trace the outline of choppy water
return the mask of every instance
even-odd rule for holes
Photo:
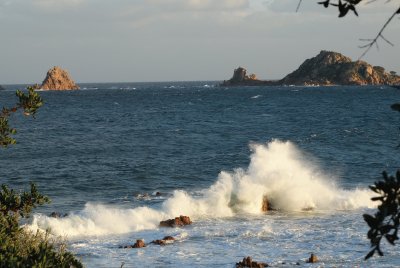
[[[369,201],[371,194],[367,186],[379,178],[383,169],[393,173],[399,168],[400,114],[391,110],[390,105],[400,99],[400,91],[387,87],[280,87],[222,88],[210,82],[189,82],[183,83],[85,84],[80,91],[60,92],[40,92],[45,101],[35,120],[19,117],[13,118],[18,131],[18,145],[0,151],[0,181],[16,188],[27,187],[29,181],[35,181],[41,191],[52,198],[52,204],[37,210],[30,227],[50,228],[54,234],[67,236],[70,247],[88,267],[141,267],[230,267],[247,255],[278,267],[290,267],[299,262],[301,266],[348,267],[387,267],[400,266],[400,252],[398,247],[385,246],[386,257],[363,262],[363,258],[370,248],[366,237],[367,227],[361,216],[364,212],[373,213],[374,204]],[[120,245],[131,244],[141,237],[147,242],[170,235],[178,239],[174,244],[163,247],[151,245],[144,249],[119,249]],[[167,229],[158,227],[158,221],[183,214],[191,216],[195,224],[185,228]],[[265,193],[279,210],[265,214],[260,212],[261,200]],[[14,104],[14,86],[8,86],[6,91],[0,91],[1,105]],[[312,251],[322,261],[315,266],[304,262]],[[45,216],[54,211],[70,214],[67,218],[56,219]]]

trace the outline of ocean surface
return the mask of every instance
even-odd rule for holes
[[[400,167],[400,113],[390,110],[390,104],[400,101],[400,90],[388,87],[219,87],[217,82],[166,82],[162,83],[133,83],[81,84],[80,91],[40,92],[45,102],[36,117],[12,116],[12,125],[18,129],[17,145],[0,150],[0,181],[18,189],[28,189],[30,181],[34,181],[41,192],[49,196],[53,203],[37,209],[26,225],[30,228],[50,229],[52,234],[64,237],[70,249],[89,267],[209,267],[232,267],[246,256],[252,256],[254,260],[266,262],[277,267],[332,267],[400,267],[400,247],[384,244],[385,257],[363,261],[370,248],[366,235],[368,228],[362,217],[363,212],[373,214],[376,204],[370,201],[372,193],[367,187],[381,177],[381,172],[385,170],[392,174]],[[139,238],[148,243],[168,235],[177,239],[173,244],[165,246],[152,245],[139,249],[124,249],[118,247],[132,244]],[[159,222],[180,215],[190,216],[194,224],[181,228],[159,228]],[[0,94],[0,105],[8,106],[17,102],[14,91],[23,85],[8,85]],[[277,210],[265,213],[261,212],[262,199],[265,194]],[[312,265],[305,262],[312,252],[316,254],[321,262]],[[53,211],[69,215],[62,218],[47,217]]]

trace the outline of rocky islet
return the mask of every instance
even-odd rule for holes
[[[306,60],[296,70],[279,80],[259,80],[253,76],[247,76],[247,70],[241,67],[235,69],[233,77],[229,80],[223,82],[221,86],[246,86],[263,85],[280,86],[287,85],[310,86],[350,85],[400,85],[400,76],[393,71],[387,72],[382,66],[374,66],[362,60],[353,61],[348,57],[336,52],[322,50],[317,56]]]

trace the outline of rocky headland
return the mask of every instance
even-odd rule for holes
[[[298,69],[284,77],[283,79],[275,81],[253,80],[246,74],[246,70],[240,67],[234,71],[233,77],[229,80],[222,83],[223,86],[238,86],[243,85],[247,86],[260,85],[311,85],[318,86],[341,85],[400,85],[400,77],[394,72],[386,72],[384,68],[380,66],[373,66],[364,61],[353,61],[348,57],[336,52],[326,51],[322,50],[318,55],[303,62]]]
[[[79,86],[77,86],[70,76],[68,72],[57,66],[55,66],[48,71],[46,76],[43,82],[40,87],[41,89],[46,90],[74,90],[79,89]]]

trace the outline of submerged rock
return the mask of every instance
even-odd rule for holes
[[[60,218],[67,217],[68,215],[68,213],[65,213],[63,214],[59,212],[51,212],[49,215],[49,217],[56,218]]]
[[[266,263],[259,262],[253,261],[251,257],[249,256],[244,258],[243,259],[241,262],[236,263],[236,268],[242,268],[246,267],[257,268],[262,268],[270,266]]]
[[[175,240],[176,239],[171,236],[167,236],[162,239],[160,240],[153,240],[151,243],[162,246],[169,244],[172,244]]]
[[[66,70],[64,70],[57,66],[55,66],[48,71],[46,77],[43,82],[40,88],[46,90],[74,90],[79,89],[79,88],[71,78],[69,74]]]
[[[174,219],[170,219],[165,221],[161,221],[160,224],[161,227],[181,227],[183,226],[192,224],[192,222],[188,216],[182,216],[182,215],[179,217],[175,217]]]
[[[391,109],[397,111],[399,111],[400,113],[400,103],[395,103],[391,105]]]
[[[146,247],[146,245],[143,239],[138,239],[135,244],[131,245],[123,246],[118,247],[120,248],[141,248]]]

